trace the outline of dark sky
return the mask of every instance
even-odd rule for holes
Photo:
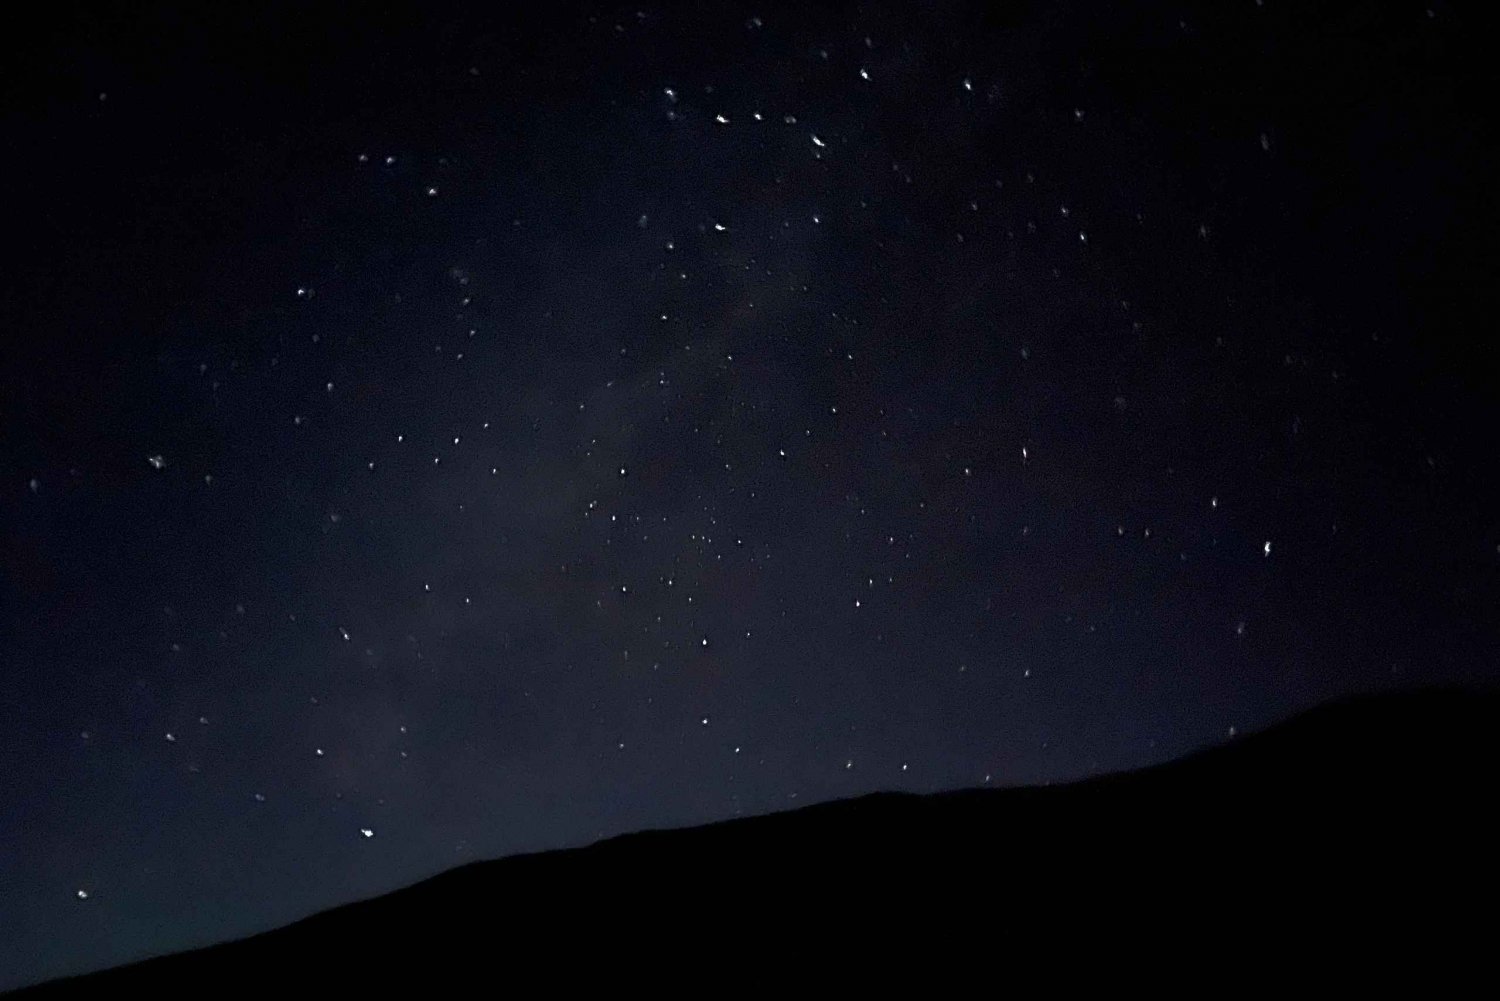
[[[244,934],[473,860],[867,793],[1054,781],[1157,762],[1343,694],[1414,684],[1494,682],[1500,645],[1499,430],[1493,316],[1496,138],[1479,29],[1448,3],[1166,3],[729,4],[350,8],[82,5],[6,42],[0,448],[0,988]]]

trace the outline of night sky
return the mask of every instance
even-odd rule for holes
[[[0,988],[246,934],[475,860],[858,795],[1056,781],[1150,764],[1245,733],[1340,694],[1500,677],[1500,414],[1493,335],[1497,157],[1481,33],[1458,4],[1206,2],[730,5],[350,8],[77,6],[4,43],[0,433]]]

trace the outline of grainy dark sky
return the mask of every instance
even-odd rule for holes
[[[0,367],[0,988],[244,934],[473,860],[887,790],[1046,782],[1144,765],[1244,732],[1329,697],[1386,687],[1495,679],[1500,581],[1494,340],[1483,326],[1495,261],[1494,131],[1475,28],[1460,4],[1233,2],[926,4],[383,7],[381,12],[86,4],[11,38],[3,100],[6,253]]]

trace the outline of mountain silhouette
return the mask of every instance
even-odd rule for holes
[[[1346,989],[1355,978],[1431,992],[1486,956],[1496,900],[1497,824],[1494,800],[1500,696],[1480,692],[1432,691],[1361,697],[1323,706],[1268,729],[1160,766],[1062,785],[917,795],[881,794],[696,828],[625,835],[582,848],[470,864],[379,898],[343,906],[252,938],[23,989],[12,997],[263,996],[275,991],[441,996],[586,988],[725,990],[755,979],[792,984],[955,990],[977,978],[983,988],[1053,989],[1062,982],[1120,989],[1123,977],[1186,976],[1205,990],[1269,979],[1311,989],[1318,978]]]

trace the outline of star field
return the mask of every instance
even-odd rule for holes
[[[1494,349],[1465,326],[1491,262],[1493,126],[1479,113],[1460,15],[1418,4],[1245,3],[1093,5],[587,6],[531,13],[399,9],[350,19],[101,8],[56,15],[7,87],[12,233],[0,417],[1,594],[0,921],[22,931],[0,950],[0,988],[245,934],[473,860],[859,795],[1060,781],[1162,761],[1352,691],[1493,678],[1500,530],[1494,506]]]

